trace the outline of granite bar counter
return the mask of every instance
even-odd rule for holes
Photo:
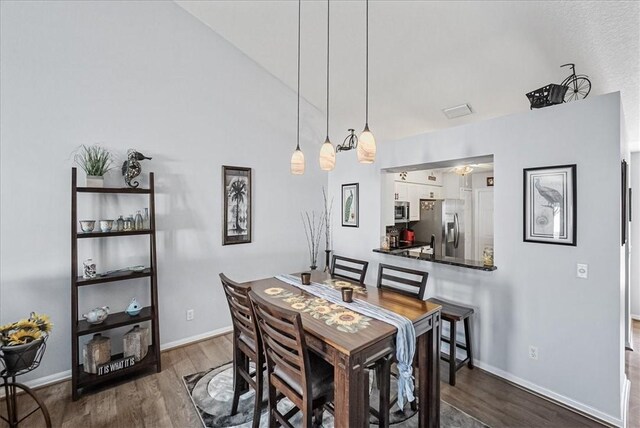
[[[452,257],[434,256],[430,254],[410,254],[409,249],[418,247],[429,244],[423,243],[420,245],[413,245],[410,247],[403,247],[388,249],[377,248],[372,250],[374,252],[386,254],[393,256],[401,257],[418,260],[472,269],[486,271],[493,271],[498,268],[495,266],[485,266],[482,262],[478,261],[462,259]]]

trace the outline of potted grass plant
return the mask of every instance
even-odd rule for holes
[[[48,316],[32,312],[29,318],[20,320],[15,322],[0,326],[0,355],[4,363],[6,370],[10,373],[16,373],[23,370],[30,370],[36,361],[36,358],[41,358],[43,352],[42,348],[53,326]]]
[[[86,187],[104,187],[104,176],[109,170],[113,168],[113,158],[110,152],[104,148],[98,145],[89,146],[83,145],[81,147],[75,156],[75,162],[86,172]]]

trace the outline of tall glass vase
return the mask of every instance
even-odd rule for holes
[[[332,250],[325,250],[325,265],[324,272],[329,272],[330,270],[330,264],[331,254]]]

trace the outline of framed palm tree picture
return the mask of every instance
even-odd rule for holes
[[[222,166],[223,208],[223,245],[239,244],[251,242],[252,217],[251,168],[228,166]]]
[[[542,243],[576,246],[577,221],[576,182],[576,164],[570,165],[523,169],[524,185],[524,241]]]
[[[342,184],[342,216],[342,227],[358,227],[359,221],[359,183]]]

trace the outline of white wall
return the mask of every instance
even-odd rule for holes
[[[630,310],[632,317],[640,320],[640,152],[633,152],[631,155],[630,170],[630,180],[629,185],[632,189],[632,222],[630,223],[631,257],[631,261],[630,265],[631,269],[630,298]],[[640,344],[634,344],[637,349]]]
[[[476,356],[481,367],[616,424],[621,424],[621,390],[624,377],[623,346],[621,333],[620,244],[620,96],[616,93],[585,100],[408,138],[395,142],[379,142],[376,164],[370,166],[358,165],[353,154],[339,155],[336,170],[329,175],[329,188],[338,200],[341,183],[360,182],[360,227],[335,229],[335,251],[346,256],[371,260],[367,281],[374,281],[378,261],[430,271],[428,295],[436,295],[475,307],[474,330]],[[495,188],[495,272],[484,272],[373,253],[380,241],[380,169],[490,154],[494,155]],[[577,163],[577,247],[522,242],[522,168]],[[589,280],[576,279],[576,262],[589,263]],[[528,359],[529,344],[539,347],[539,360]],[[337,212],[333,224],[339,224]],[[375,122],[371,122],[372,129],[375,134]]]
[[[303,147],[308,157],[307,173],[300,178],[289,175],[289,159],[295,146],[296,94],[173,2],[1,2],[1,193],[0,324],[23,317],[33,310],[50,314],[55,325],[42,366],[31,377],[44,377],[70,369],[70,183],[71,153],[78,145],[100,142],[122,156],[132,146],[154,159],[144,162],[144,171],[155,171],[157,187],[158,266],[161,342],[165,344],[230,326],[228,311],[217,275],[221,271],[240,281],[303,269],[309,265],[299,211],[306,209],[321,210],[321,188],[327,182],[312,158],[322,140],[322,116],[303,102]],[[253,244],[221,246],[221,168],[222,164],[253,167],[254,215]],[[129,237],[82,244],[79,257],[93,256],[101,270],[137,264],[146,259],[134,256],[145,250],[144,238]],[[115,311],[122,311],[132,296],[143,298],[144,281],[85,287],[81,290],[81,313],[97,305],[108,304]],[[97,198],[82,206],[83,217],[114,217],[148,206],[141,197]],[[195,308],[195,322],[185,322],[185,309]],[[108,179],[112,185],[123,183],[115,170]],[[84,185],[84,173],[80,174],[80,185]]]

